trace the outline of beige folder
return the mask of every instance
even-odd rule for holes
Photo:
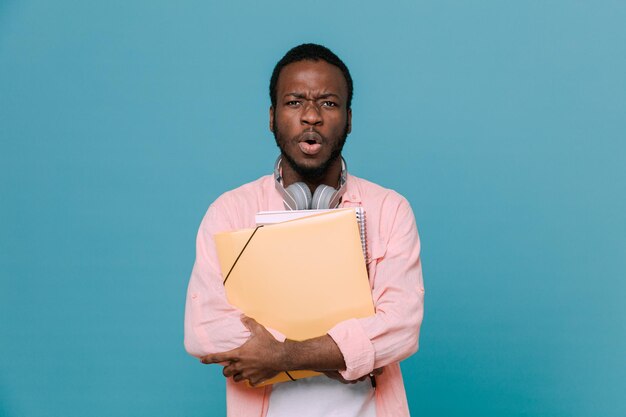
[[[278,330],[292,340],[300,341],[326,334],[336,324],[347,319],[367,317],[375,313],[354,209],[340,209],[282,223],[214,235],[228,301],[265,326]],[[320,375],[312,371],[291,371],[280,374],[263,385],[311,376]]]

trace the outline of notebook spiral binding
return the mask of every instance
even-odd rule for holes
[[[370,262],[369,261],[366,233],[366,219],[365,212],[362,207],[356,207],[355,210],[360,232],[361,242],[362,249],[366,263]]]

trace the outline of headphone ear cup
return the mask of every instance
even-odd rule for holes
[[[297,182],[285,188],[285,190],[294,200],[296,204],[295,210],[305,210],[310,208],[312,198],[310,189],[305,183],[301,182]]]
[[[337,191],[334,187],[322,184],[317,187],[312,197],[311,205],[311,209],[329,209],[330,202]]]

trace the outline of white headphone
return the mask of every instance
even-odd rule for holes
[[[274,169],[275,184],[276,188],[282,196],[284,204],[286,209],[291,210],[324,209],[334,208],[338,207],[342,196],[346,190],[347,168],[345,160],[341,157],[342,167],[339,183],[339,190],[324,184],[319,185],[313,194],[305,183],[299,182],[292,184],[285,188],[282,183],[282,177],[280,167],[282,156],[279,156],[276,161]]]

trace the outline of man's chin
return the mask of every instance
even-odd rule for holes
[[[302,161],[298,161],[291,157],[285,153],[282,153],[284,157],[294,171],[303,179],[308,180],[306,179],[314,180],[323,176],[326,172],[332,162],[332,158],[324,160],[310,159]]]
[[[325,164],[308,165],[296,164],[292,164],[291,166],[297,174],[301,177],[306,180],[308,179],[313,180],[317,179],[323,176],[326,172],[327,168]]]

